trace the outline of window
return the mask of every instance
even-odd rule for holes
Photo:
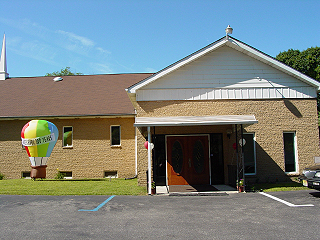
[[[111,126],[111,145],[114,146],[120,146],[121,135],[120,126]]]
[[[117,178],[118,177],[117,172],[118,171],[105,171],[104,173],[104,177],[107,178]]]
[[[72,179],[72,172],[70,171],[60,171],[60,173],[63,177],[65,179]]]
[[[182,171],[183,161],[183,150],[181,144],[178,140],[176,140],[173,145],[172,150],[171,157],[172,161],[172,165],[173,169],[176,173],[180,173]]]
[[[63,147],[72,147],[73,141],[73,127],[69,126],[64,126],[63,129]]]
[[[31,179],[30,175],[31,177],[31,172],[30,171],[26,171],[21,173],[22,178]]]
[[[288,173],[293,172],[297,172],[296,149],[296,137],[295,132],[284,132],[283,134],[284,148],[285,172]]]
[[[245,140],[245,144],[243,147],[244,160],[245,170],[245,174],[248,175],[252,175],[256,174],[256,162],[255,143],[255,137],[253,133],[246,133],[242,135]]]

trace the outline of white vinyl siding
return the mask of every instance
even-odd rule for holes
[[[292,98],[315,98],[318,90],[314,87],[253,58],[227,46],[224,46],[178,69],[170,74],[162,77],[136,91],[136,97],[137,101],[167,100],[200,100],[223,99],[257,99]]]
[[[262,88],[240,89],[168,89],[146,90],[139,90],[137,93],[137,101],[147,101],[170,100],[208,100],[231,99],[268,99],[291,98],[315,98],[316,93],[316,89],[311,87],[302,87],[293,89],[287,88]]]

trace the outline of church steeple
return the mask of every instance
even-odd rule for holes
[[[6,48],[5,33],[3,39],[2,48],[0,62],[0,80],[4,80],[8,78],[9,76],[9,74],[7,72],[6,55]]]

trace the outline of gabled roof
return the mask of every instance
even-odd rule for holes
[[[0,82],[0,94],[1,98],[0,105],[0,119],[17,118],[48,117],[71,117],[94,116],[127,115],[134,115],[134,109],[124,89],[128,86],[140,81],[152,74],[109,74],[107,75],[90,75],[62,76],[63,80],[55,82],[52,77],[10,78]]]
[[[210,52],[211,52],[223,46],[227,46],[239,51],[247,55],[260,61],[273,67],[302,81],[316,88],[320,91],[320,83],[312,78],[296,70],[268,55],[244,43],[230,36],[224,37],[209,45],[201,49],[196,52],[191,54],[184,58],[163,69],[149,77],[133,85],[126,89],[128,93],[134,94],[139,89],[176,70],[196,60]]]

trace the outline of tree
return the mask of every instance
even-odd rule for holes
[[[288,51],[280,52],[276,57],[276,59],[303,73],[313,78],[318,81],[320,81],[320,47],[312,47],[302,51],[290,49]]]
[[[71,72],[70,67],[65,67],[63,70],[63,68],[59,71],[58,71],[51,73],[46,73],[45,76],[60,76],[75,75],[83,75],[83,73],[75,73]]]
[[[311,47],[303,51],[296,50],[290,49],[288,51],[280,52],[276,57],[276,59],[299,71],[316,80],[320,82],[320,47]],[[318,121],[320,127],[320,94],[319,92],[317,96],[318,116]]]

